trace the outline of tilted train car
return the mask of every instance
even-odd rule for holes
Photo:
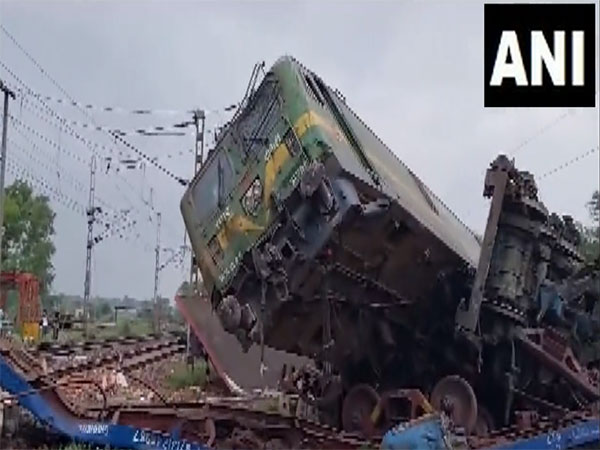
[[[483,407],[477,410],[472,387],[445,375],[459,373],[469,378],[478,395],[491,397],[495,419],[505,415],[504,397],[515,394],[511,386],[507,394],[492,387],[505,386],[503,375],[510,365],[504,354],[494,364],[494,383],[480,372],[482,345],[472,345],[473,339],[456,339],[456,326],[468,323],[466,336],[483,332],[478,326],[478,303],[472,301],[472,285],[484,286],[488,271],[479,269],[481,244],[478,238],[393,154],[347,105],[343,97],[291,57],[283,57],[267,72],[259,86],[249,94],[181,199],[181,209],[203,281],[224,326],[247,349],[254,343],[310,357],[320,363],[319,401],[334,423],[340,420],[346,429],[361,428],[362,417],[354,413],[377,402],[377,391],[400,386],[418,387],[426,392],[456,394],[459,413],[472,428],[477,414],[488,425],[493,421]],[[534,260],[511,256],[520,252],[507,245],[506,252],[482,253],[493,268],[485,295],[507,298],[504,292],[490,288],[497,278],[521,279],[518,270],[535,273]],[[494,339],[513,343],[511,329],[524,315],[505,323],[495,317],[485,321],[486,362],[494,359]],[[467,312],[456,314],[460,299],[471,299]],[[531,293],[519,292],[520,303],[529,308]],[[511,306],[502,308],[503,317],[514,313]],[[510,238],[521,246],[533,240]],[[516,180],[524,177],[511,168]]]
[[[181,208],[205,286],[228,329],[237,334],[241,342],[263,342],[271,347],[327,360],[356,378],[349,383],[371,378],[374,367],[385,365],[386,353],[373,351],[397,344],[398,334],[390,329],[391,324],[409,327],[420,318],[419,312],[431,298],[439,274],[476,266],[480,247],[476,236],[412,173],[347,106],[344,100],[317,76],[289,57],[283,57],[272,67],[241,110],[223,132],[214,150],[182,199]]]

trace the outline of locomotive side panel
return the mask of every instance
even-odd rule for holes
[[[322,83],[322,88],[330,92],[330,97],[362,145],[365,156],[376,171],[381,181],[381,189],[391,198],[397,201],[402,208],[412,215],[432,233],[445,243],[448,247],[470,265],[475,266],[479,257],[480,246],[473,232],[460,221],[452,211],[397,157],[340,98]],[[367,181],[373,184],[373,179]]]

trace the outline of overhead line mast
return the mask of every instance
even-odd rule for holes
[[[15,95],[0,79],[0,90],[2,90],[4,94],[3,119],[2,137],[1,146],[0,177],[0,274],[2,269],[2,256],[1,251],[2,245],[4,210],[4,190],[6,165],[7,126],[9,97],[15,99]]]
[[[185,126],[193,124],[195,129],[194,165],[194,172],[190,184],[202,166],[204,157],[205,123],[206,114],[204,110],[194,110],[192,122],[187,122],[181,125]],[[197,288],[197,276],[198,270],[194,255],[191,239],[190,236],[190,275],[189,279],[190,289],[194,292]],[[191,330],[189,322],[187,325],[186,352],[190,356],[190,344]],[[185,238],[188,234],[184,234],[184,248],[185,246]]]
[[[153,305],[153,326],[155,334],[160,334],[161,326],[161,313],[159,305],[158,290],[159,282],[160,260],[160,253],[161,249],[160,244],[160,237],[161,215],[160,211],[157,215],[157,233],[156,237],[155,258],[154,288]]]
[[[193,122],[195,129],[194,171],[192,179],[196,176],[202,166],[204,157],[204,146],[205,124],[205,112],[202,110],[195,110],[193,113]],[[197,283],[197,265],[195,261],[193,250],[191,251],[190,274],[190,284],[195,287]],[[191,238],[190,240],[190,248],[191,246]]]
[[[94,244],[93,227],[96,217],[95,218],[96,213],[102,210],[94,205],[96,165],[96,157],[92,155],[90,167],[90,180],[89,197],[87,213],[87,227],[86,258],[86,263],[84,287],[84,334],[87,338],[88,332],[88,323],[90,314],[89,309],[89,300],[91,288],[91,275],[92,249]]]

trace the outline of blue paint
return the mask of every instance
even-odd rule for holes
[[[208,450],[204,445],[179,439],[175,436],[150,430],[145,430],[126,425],[118,425],[87,420],[79,420],[67,412],[56,410],[38,393],[30,393],[34,388],[18,373],[8,364],[2,355],[0,355],[0,387],[13,395],[27,394],[19,397],[19,404],[30,411],[37,419],[75,441],[96,445],[139,450]]]
[[[583,421],[573,425],[536,436],[531,438],[518,440],[492,448],[496,450],[560,450],[573,449],[581,446],[595,443],[600,449],[600,419],[592,419]],[[439,416],[433,415],[414,424],[402,424],[390,430],[383,436],[381,450],[438,450],[447,448],[444,438],[444,433]]]
[[[437,415],[432,415],[415,423],[401,424],[391,429],[384,435],[381,446],[381,450],[434,450],[447,449],[446,445],[440,417]]]
[[[516,441],[502,446],[496,447],[499,450],[538,450],[549,449],[558,450],[575,448],[586,444],[597,443],[600,449],[600,419],[594,419],[581,422],[571,426],[545,433],[535,437],[523,440]]]

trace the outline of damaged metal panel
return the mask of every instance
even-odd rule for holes
[[[399,204],[402,208],[441,240],[469,264],[475,266],[479,257],[480,246],[473,232],[405,165],[349,107],[349,106],[327,87],[321,83],[322,88],[327,90],[329,95],[356,136],[362,150],[376,173],[381,183],[377,185],[372,179],[364,178],[358,173],[354,175],[384,192]],[[336,156],[342,160],[346,160],[343,151],[337,151]]]
[[[478,239],[377,137],[319,77],[288,56],[278,60],[224,131],[209,160],[182,199],[181,208],[212,307],[220,318],[223,329],[236,336],[242,348],[260,348],[259,360],[264,360],[268,347],[314,359],[317,382],[303,386],[330,424],[340,422],[349,431],[357,431],[363,422],[350,419],[358,405],[377,408],[380,394],[401,387],[419,388],[441,404],[446,396],[454,399],[457,421],[468,430],[487,430],[512,423],[516,409],[561,410],[594,401],[598,362],[592,350],[597,347],[598,321],[592,312],[599,299],[587,290],[579,291],[577,300],[566,296],[580,284],[580,259],[576,252],[577,234],[568,218],[548,214],[538,197],[532,174],[517,170],[508,158],[500,156],[489,169],[483,194],[493,199],[482,251]],[[199,214],[194,186],[216,175],[217,199],[206,216]],[[223,175],[222,159],[232,165],[232,180]],[[548,327],[560,327],[559,337],[548,332]]]
[[[235,394],[249,393],[255,389],[277,389],[284,366],[299,368],[309,363],[310,359],[271,349],[265,349],[264,361],[265,369],[261,374],[261,367],[260,348],[254,344],[245,353],[234,335],[224,330],[218,316],[212,309],[209,300],[203,295],[194,294],[184,289],[180,289],[175,298],[176,305],[206,351],[219,376],[225,383],[230,391]]]

